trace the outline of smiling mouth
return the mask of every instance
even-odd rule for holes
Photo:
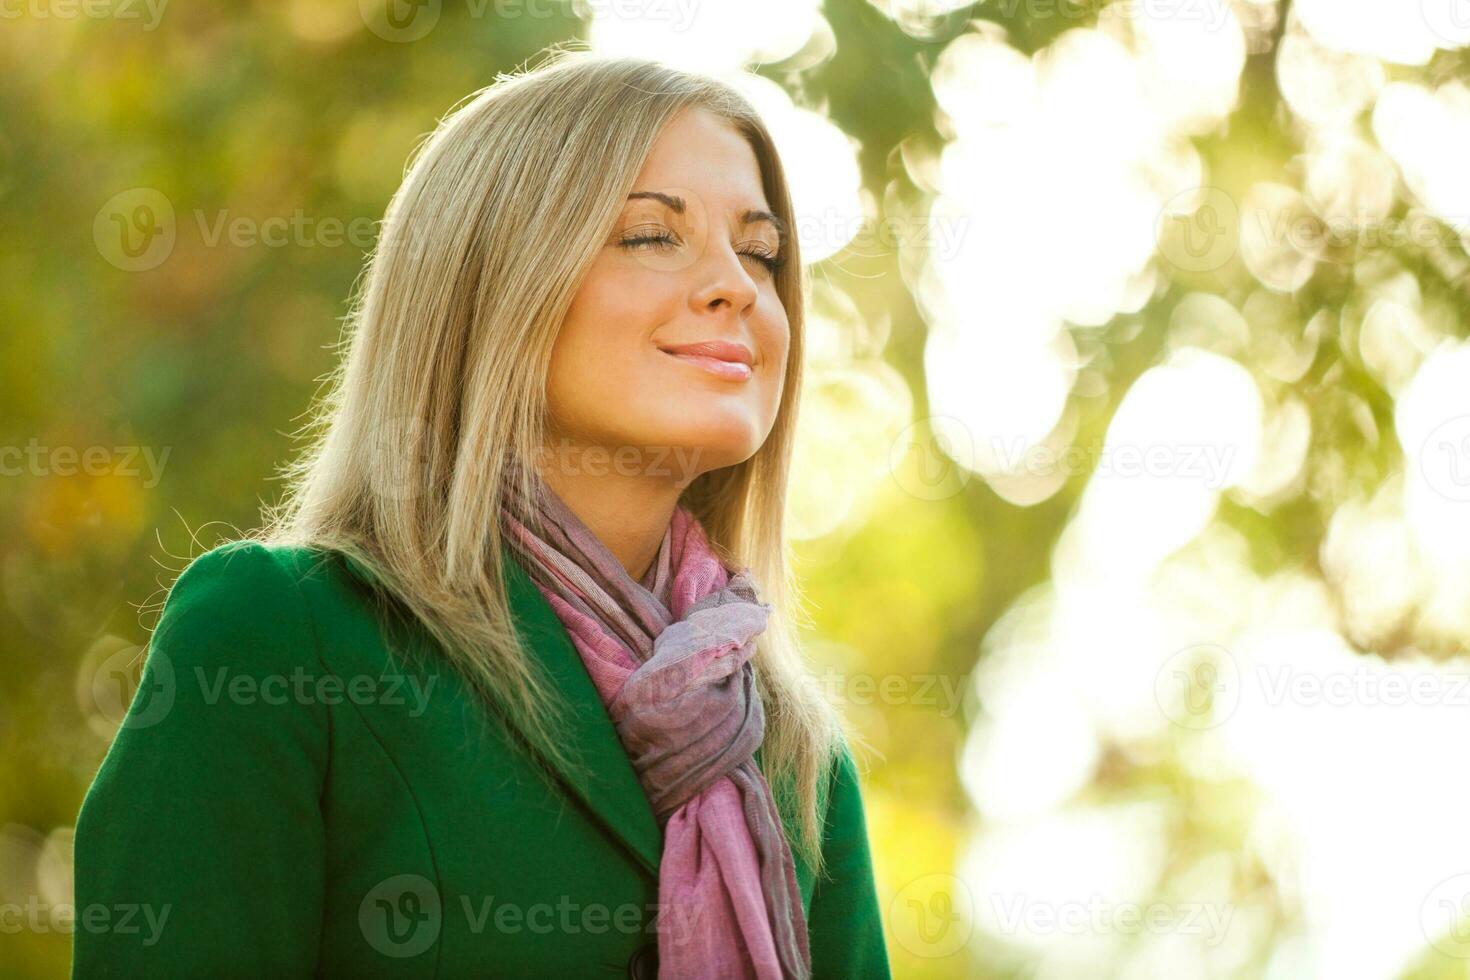
[[[702,354],[682,353],[677,351],[663,350],[665,354],[725,380],[740,381],[751,379],[753,372],[751,366],[740,361],[726,360]]]

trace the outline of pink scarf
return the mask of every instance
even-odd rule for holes
[[[665,978],[709,977],[807,980],[811,974],[807,932],[791,854],[769,786],[752,758],[763,737],[764,715],[754,684],[755,637],[765,629],[771,606],[760,602],[746,568],[731,574],[711,549],[701,524],[682,506],[677,507],[652,567],[639,583],[538,476],[539,535],[502,506],[503,526],[531,576],[570,635],[604,703],[665,834],[659,871],[658,974]]]

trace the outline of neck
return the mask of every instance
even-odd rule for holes
[[[634,581],[641,580],[654,561],[683,489],[672,478],[635,472],[639,466],[612,466],[615,457],[605,452],[601,457],[608,465],[590,466],[557,465],[556,456],[538,464],[539,475],[620,563]]]

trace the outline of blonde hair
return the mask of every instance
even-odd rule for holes
[[[451,110],[413,153],[404,180],[387,207],[379,240],[347,316],[343,358],[301,433],[311,448],[282,469],[287,491],[252,540],[339,550],[373,571],[381,589],[423,621],[470,687],[517,725],[537,752],[570,766],[556,735],[567,707],[558,691],[538,676],[511,623],[497,509],[504,488],[545,443],[547,374],[554,341],[584,274],[605,242],[661,129],[677,112],[694,106],[727,118],[755,151],[770,208],[794,229],[790,193],[771,137],[751,105],[726,83],[643,59],[609,58],[555,47],[541,66],[498,78]],[[847,729],[806,668],[794,632],[799,600],[782,521],[803,363],[804,273],[794,238],[774,282],[791,326],[784,391],[773,429],[756,455],[738,465],[702,474],[680,499],[700,521],[717,551],[750,568],[773,612],[753,660],[766,718],[762,757],[774,791],[794,809],[797,833],[791,845],[820,873],[822,828],[817,796]]]

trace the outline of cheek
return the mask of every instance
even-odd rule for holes
[[[627,400],[629,389],[648,388],[649,347],[662,317],[666,317],[668,299],[648,277],[638,275],[637,271],[598,263],[584,279],[560,329],[553,348],[547,394],[553,417],[579,431],[606,420],[606,405]]]
[[[790,334],[787,319],[778,306],[778,314],[773,318],[768,318],[759,328],[754,338],[759,345],[765,362],[762,383],[756,394],[757,404],[752,406],[766,432],[775,420],[785,389],[790,349]]]
[[[762,319],[756,338],[764,357],[770,361],[775,376],[784,377],[790,346],[790,333],[789,322],[778,301],[772,314]]]
[[[641,281],[637,275],[599,263],[587,275],[571,305],[558,335],[552,363],[553,374],[588,376],[605,375],[613,365],[640,354],[655,331],[664,303],[653,283]]]
[[[667,276],[659,276],[637,266],[629,267],[600,261],[588,272],[571,305],[562,331],[573,335],[572,341],[578,346],[586,344],[625,344],[651,338],[659,323],[669,315],[670,304],[675,298],[667,283]]]

